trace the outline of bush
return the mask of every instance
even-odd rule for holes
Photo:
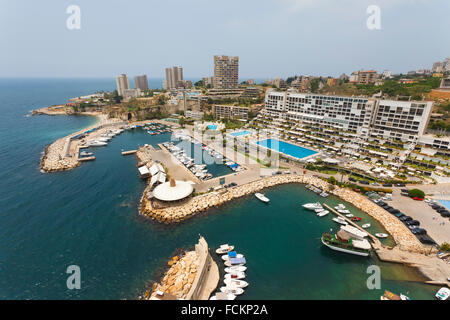
[[[442,251],[444,251],[449,252],[450,250],[450,244],[446,242],[445,242],[441,244],[440,249]]]
[[[425,193],[422,190],[418,189],[412,189],[411,191],[410,189],[408,193],[411,198],[417,197],[418,198],[423,198],[425,197]]]

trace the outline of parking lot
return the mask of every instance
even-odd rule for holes
[[[406,215],[420,222],[420,228],[426,229],[428,235],[439,244],[445,242],[450,243],[450,219],[443,217],[424,201],[417,201],[405,196],[402,196],[400,188],[393,188],[392,201],[386,202],[391,206],[399,210]]]

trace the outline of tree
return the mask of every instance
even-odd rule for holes
[[[450,250],[450,244],[446,242],[445,242],[441,244],[440,249],[442,251],[444,251],[449,252]]]
[[[418,198],[422,198],[422,200],[425,196],[425,194],[422,190],[418,189],[412,189],[408,191],[409,196],[412,198],[416,197]]]

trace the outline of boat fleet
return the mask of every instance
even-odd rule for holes
[[[237,296],[244,293],[244,288],[248,287],[248,282],[243,280],[246,276],[245,272],[248,268],[245,266],[246,262],[244,255],[238,253],[234,250],[234,246],[226,244],[222,244],[216,251],[217,254],[222,255],[221,259],[223,260],[226,267],[225,269],[224,282],[225,286],[220,287],[220,292],[215,293],[214,295],[210,297],[210,300],[235,300]]]
[[[312,185],[306,185],[305,187],[310,190],[314,192],[322,197],[327,198],[329,194],[327,193],[323,190]]]
[[[162,124],[158,123],[152,123],[154,122],[147,124],[142,128],[147,131],[148,134],[153,135],[157,135],[165,133],[171,132],[171,129],[168,127]]]

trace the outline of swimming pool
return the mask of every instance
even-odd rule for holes
[[[450,200],[436,200],[445,207],[450,210]]]
[[[242,136],[251,134],[251,132],[249,131],[240,131],[236,132],[229,134],[232,136]]]
[[[300,159],[316,154],[318,152],[305,148],[301,147],[282,141],[275,139],[265,139],[267,140],[256,141],[257,144],[272,150],[277,151],[286,155],[294,157]]]
[[[207,125],[207,129],[213,130],[217,130],[217,125]]]

